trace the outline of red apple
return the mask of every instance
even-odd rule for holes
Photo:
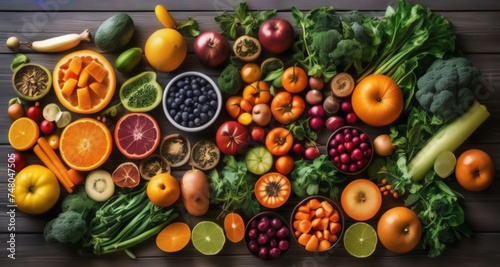
[[[215,67],[221,64],[228,58],[230,50],[229,44],[225,37],[220,34],[216,32],[203,32],[195,39],[194,44],[194,52],[198,60],[203,64],[211,67]]]
[[[274,53],[279,54],[283,53],[288,50],[291,46],[294,40],[294,30],[292,25],[287,20],[279,18],[274,18],[266,20],[260,27],[258,34],[258,38],[262,46],[266,49]]]

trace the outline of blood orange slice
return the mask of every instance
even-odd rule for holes
[[[96,169],[104,163],[110,156],[113,146],[113,142],[111,133],[107,127],[102,123],[92,118],[81,118],[67,125],[62,132],[60,138],[59,150],[62,158],[69,167],[81,171],[88,171]]]
[[[114,132],[114,136],[115,142],[118,148],[123,155],[130,159],[144,159],[153,153],[159,144],[161,135],[159,126],[156,120],[146,113],[130,113],[123,116],[116,124]]]
[[[53,83],[54,91],[61,104],[71,111],[82,114],[90,114],[95,113],[101,110],[109,103],[113,96],[116,88],[116,77],[113,66],[104,56],[97,52],[90,50],[80,50],[69,54],[60,59],[54,68],[53,75]]]
[[[131,162],[124,162],[117,167],[112,174],[113,180],[116,186],[123,188],[133,188],[139,185],[140,181],[140,174],[139,169],[135,163]]]

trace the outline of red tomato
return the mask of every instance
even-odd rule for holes
[[[246,127],[239,123],[235,121],[227,121],[221,125],[218,129],[216,133],[216,142],[221,152],[227,155],[236,155],[244,152],[247,148],[250,142],[250,136],[249,132]]]

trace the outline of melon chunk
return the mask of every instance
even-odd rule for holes
[[[86,87],[88,83],[89,75],[88,71],[87,71],[84,69],[81,73],[78,80],[78,87]]]
[[[94,82],[89,85],[89,86],[92,91],[101,99],[103,99],[106,97],[108,88],[104,85],[100,83],[96,82]]]
[[[77,83],[77,80],[74,78],[69,78],[64,84],[61,90],[62,90],[63,95],[68,96],[70,96],[73,92],[76,87]]]
[[[87,110],[91,108],[92,107],[91,103],[91,99],[89,91],[87,87],[82,87],[84,88],[79,88],[77,89],[78,107],[83,110]]]
[[[70,70],[75,74],[78,76],[79,76],[82,69],[82,65],[83,61],[78,55],[71,60],[69,67],[69,71]]]
[[[90,76],[92,76],[96,81],[100,83],[107,77],[108,73],[106,69],[100,64],[94,61],[93,61],[89,63],[85,69],[85,70],[89,72]]]

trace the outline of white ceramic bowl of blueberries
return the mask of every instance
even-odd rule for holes
[[[164,91],[162,104],[165,115],[171,124],[182,131],[191,132],[198,132],[207,128],[217,119],[222,107],[222,96],[218,87],[214,81],[209,77],[202,73],[194,71],[188,71],[175,76],[167,85]]]

